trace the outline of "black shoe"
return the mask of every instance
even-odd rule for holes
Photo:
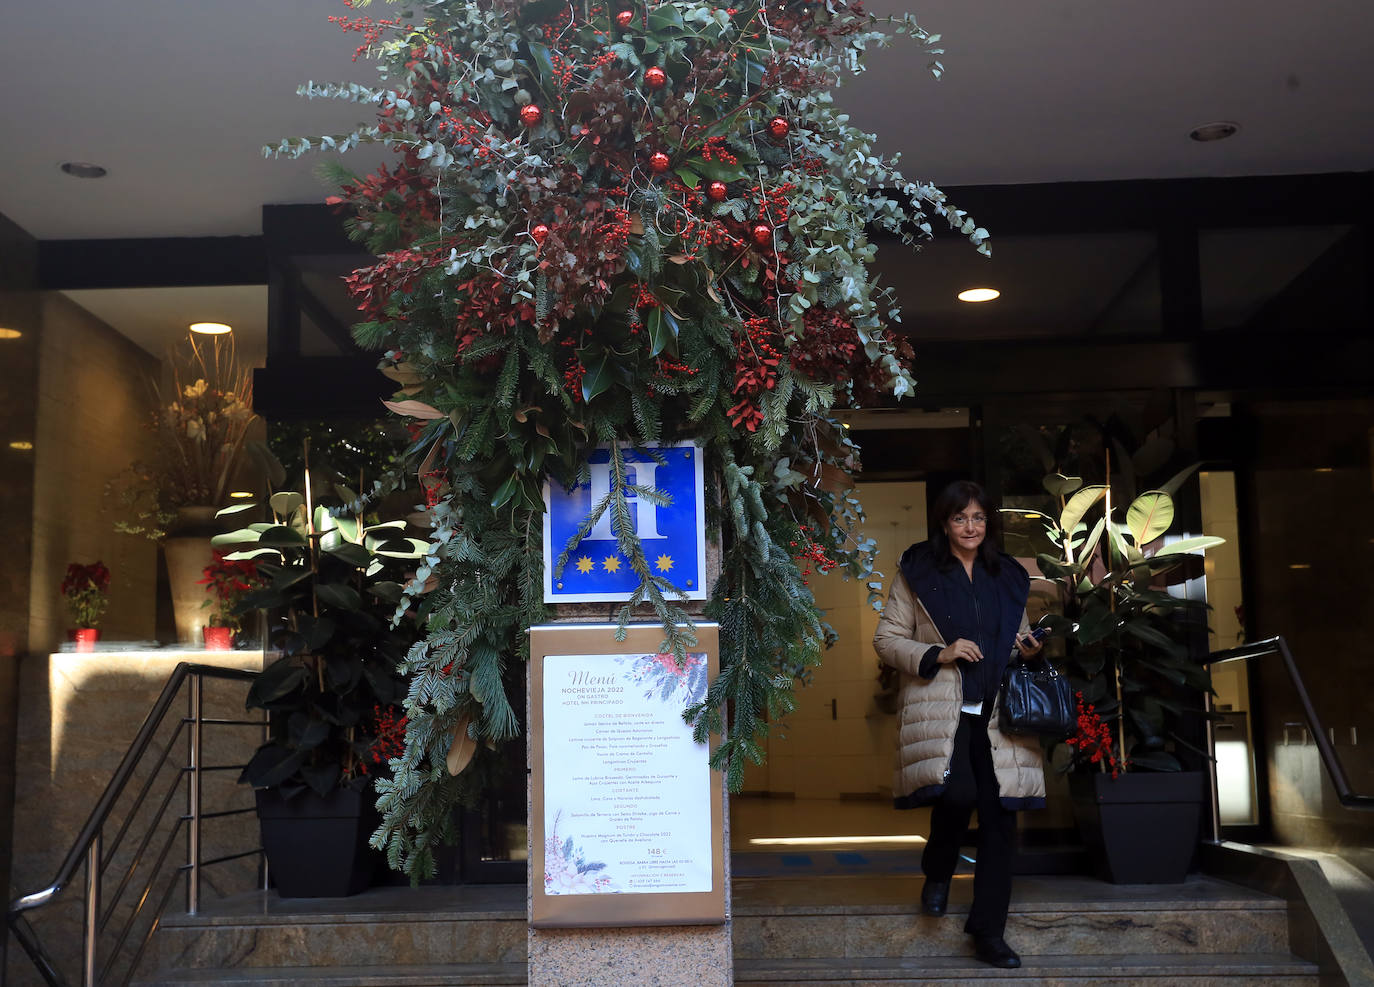
[[[1001,936],[995,937],[974,936],[974,943],[975,954],[977,959],[998,968],[1010,969],[1020,967],[1021,963],[1020,957],[1005,941]]]
[[[925,879],[920,898],[922,912],[929,916],[939,917],[945,915],[947,907],[950,888],[950,881],[936,881]]]

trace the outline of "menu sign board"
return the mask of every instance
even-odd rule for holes
[[[615,625],[570,624],[532,628],[531,682],[532,804],[532,923],[556,927],[723,922],[723,804],[720,774],[709,769],[710,745],[695,743],[682,710],[703,699],[717,663],[716,625],[697,625],[699,645],[682,657],[657,652],[662,627],[632,627],[625,642],[614,641]]]

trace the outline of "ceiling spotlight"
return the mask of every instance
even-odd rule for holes
[[[1229,121],[1219,121],[1202,125],[1190,131],[1189,136],[1192,140],[1199,142],[1210,142],[1223,140],[1232,136],[1238,132],[1240,125]]]
[[[9,442],[9,448],[15,450],[24,451],[33,450],[33,442],[26,440],[18,440]]]
[[[248,499],[253,497],[255,495],[250,491],[233,491],[228,495],[233,499]]]
[[[107,169],[99,165],[87,162],[69,161],[61,164],[60,169],[65,173],[76,178],[93,179],[105,177],[107,173]]]
[[[8,340],[17,339],[22,336],[22,332],[19,330],[8,328],[0,327],[0,340]]]
[[[232,332],[232,327],[224,323],[206,322],[190,323],[189,330],[194,333],[209,335],[217,335],[226,334]]]
[[[1307,570],[1312,568],[1311,564],[1305,563],[1295,563],[1287,565],[1290,570]]]
[[[982,287],[975,287],[959,292],[957,298],[961,301],[973,303],[986,302],[1000,297],[1000,291],[994,288]]]

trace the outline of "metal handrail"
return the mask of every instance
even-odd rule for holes
[[[65,987],[65,982],[27,919],[27,914],[54,901],[73,882],[78,870],[85,864],[84,932],[81,981],[88,987],[98,983],[96,942],[100,931],[113,915],[114,907],[147,848],[152,832],[145,835],[129,871],[102,917],[101,882],[104,867],[114,855],[103,853],[103,829],[185,683],[190,680],[189,710],[165,750],[170,750],[183,728],[190,725],[189,765],[178,772],[178,779],[161,806],[152,829],[162,817],[182,777],[189,775],[187,811],[173,828],[173,838],[185,822],[189,833],[187,863],[176,870],[187,875],[187,906],[193,914],[198,908],[201,867],[261,852],[256,850],[208,861],[200,860],[199,824],[204,815],[200,809],[200,777],[204,770],[229,770],[232,766],[202,766],[202,725],[263,725],[264,721],[205,720],[201,716],[203,679],[208,678],[250,682],[258,673],[249,670],[182,662],[176,666],[115,772],[48,886],[12,901],[7,911],[7,925],[50,987]],[[170,845],[164,847],[139,904],[120,938],[117,953],[154,884]],[[166,762],[166,751],[141,789],[130,816],[137,810],[151,790],[153,778]],[[158,923],[157,917],[139,949],[140,957]],[[159,915],[176,883],[174,879],[161,899]],[[122,841],[128,828],[127,820],[114,840],[113,847]],[[102,974],[111,970],[115,956],[111,956]]]
[[[1209,655],[1207,664],[1214,665],[1226,662],[1264,657],[1271,654],[1280,655],[1302,709],[1322,762],[1330,778],[1341,805],[1347,809],[1374,810],[1374,796],[1353,792],[1338,755],[1323,726],[1287,643],[1281,635],[1268,639],[1214,652]]]

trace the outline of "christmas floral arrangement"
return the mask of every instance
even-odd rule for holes
[[[632,2],[628,0],[432,0],[385,17],[334,17],[360,40],[355,56],[379,63],[377,84],[306,84],[301,93],[375,106],[376,120],[344,135],[287,139],[266,152],[289,156],[383,142],[398,158],[363,178],[335,167],[336,205],[378,262],[347,278],[364,319],[353,331],[401,388],[391,409],[413,420],[415,440],[408,453],[427,491],[433,542],[401,605],[417,607],[427,632],[401,665],[409,680],[406,747],[379,801],[390,862],[417,877],[433,868],[430,850],[466,780],[446,773],[445,752],[461,731],[483,751],[517,735],[518,720],[507,692],[528,649],[525,628],[544,618],[541,569],[567,560],[541,557],[542,485],[577,483],[591,447],[609,445],[613,487],[586,527],[608,511],[640,586],[619,617],[651,613],[665,626],[664,652],[685,656],[694,640],[669,574],[653,571],[629,522],[631,497],[663,497],[630,481],[622,449],[694,437],[720,483],[707,513],[722,548],[722,572],[705,613],[721,625],[721,671],[704,700],[686,710],[699,735],[724,733],[715,758],[737,789],[746,759],[761,761],[767,721],[793,709],[792,684],[817,662],[830,633],[802,571],[819,557],[867,579],[873,543],[854,533],[862,512],[851,482],[860,459],[831,410],[886,402],[912,393],[911,348],[892,328],[897,306],[869,275],[874,230],[915,245],[940,217],[985,253],[987,234],[932,186],[908,180],[833,103],[828,89],[862,68],[865,51],[905,33],[932,58],[942,50],[908,15],[879,20],[856,2]]]
[[[197,584],[207,586],[207,598],[203,606],[213,610],[208,621],[211,627],[226,627],[236,631],[241,629],[243,613],[238,608],[248,595],[261,586],[262,581],[255,559],[229,559],[223,551],[215,550],[214,562],[203,569],[203,575]]]
[[[171,355],[171,399],[165,401],[159,389],[159,402],[148,424],[155,437],[157,453],[151,460],[135,463],[109,485],[109,494],[116,499],[126,518],[116,523],[116,530],[161,539],[176,518],[176,509],[188,506],[219,506],[224,503],[241,457],[248,430],[256,416],[252,412],[251,371],[238,363],[232,337],[214,336],[202,343],[193,335]]]
[[[107,594],[110,582],[110,571],[101,560],[88,565],[70,563],[60,587],[74,627],[98,629],[108,606]]]

